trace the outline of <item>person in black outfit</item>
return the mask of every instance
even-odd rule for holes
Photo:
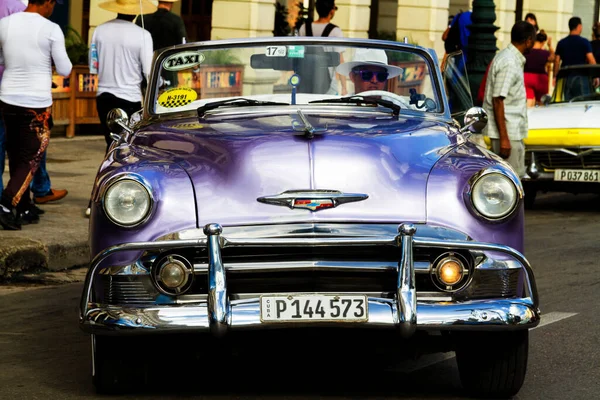
[[[171,12],[173,4],[179,0],[162,0],[158,2],[158,7],[157,11],[151,14],[146,14],[137,18],[135,22],[138,26],[143,27],[151,34],[153,41],[153,50],[156,50],[188,42],[187,41],[187,34],[184,22],[181,17]],[[177,87],[177,72],[163,71],[163,79],[169,81],[171,87]]]
[[[582,20],[578,17],[572,17],[569,21],[569,26],[570,34],[558,42],[555,53],[554,68],[553,86],[556,86],[556,77],[560,68],[572,65],[593,64],[597,64],[592,51],[592,47],[589,40],[581,36],[582,29]]]

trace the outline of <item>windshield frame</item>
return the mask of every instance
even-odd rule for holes
[[[421,56],[427,64],[434,94],[439,98],[441,111],[421,113],[425,116],[435,116],[450,119],[447,96],[443,84],[443,79],[437,58],[430,53],[434,51],[419,46],[404,43],[369,39],[364,39],[325,37],[285,36],[287,37],[268,37],[216,40],[189,43],[156,50],[154,53],[150,77],[144,98],[143,109],[143,118],[153,120],[195,116],[195,110],[176,111],[167,113],[158,113],[154,111],[157,88],[158,78],[163,60],[172,54],[192,50],[215,50],[225,48],[238,48],[259,47],[263,45],[289,45],[293,44],[316,45],[358,47],[369,48],[374,47],[384,50],[406,51]],[[314,107],[314,105],[306,104],[299,104],[294,107]],[[410,112],[410,116],[418,114]]]
[[[594,77],[592,76],[600,77],[600,65],[595,64],[585,64],[583,65],[578,65],[568,66],[560,69],[557,75],[557,83],[553,90],[549,103],[549,105],[568,104],[576,104],[581,102],[600,101],[600,93],[598,93],[599,100],[587,99],[573,102],[569,100],[567,101],[557,101],[557,96],[560,91],[562,97],[564,97],[564,81],[574,76],[583,76],[589,78]]]

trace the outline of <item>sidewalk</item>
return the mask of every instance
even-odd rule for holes
[[[68,195],[60,201],[37,205],[46,212],[41,216],[38,224],[23,225],[21,231],[7,231],[0,228],[0,278],[8,277],[17,272],[23,271],[34,272],[47,270],[56,271],[85,265],[89,262],[88,233],[89,220],[85,215],[92,187],[98,168],[104,157],[105,144],[104,137],[100,135],[83,135],[72,138],[52,137],[48,148],[47,167],[53,188],[68,189]],[[6,166],[3,181],[5,185],[8,181],[8,166]]]

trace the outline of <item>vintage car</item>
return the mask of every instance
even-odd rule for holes
[[[459,82],[441,70],[434,50],[406,43],[344,38],[274,37],[190,43],[156,51],[143,109],[129,116],[117,108],[108,115],[114,142],[99,169],[92,196],[89,239],[92,258],[81,297],[79,326],[92,337],[93,383],[103,392],[121,389],[141,362],[130,347],[118,347],[129,339],[197,333],[220,343],[232,335],[279,333],[302,329],[342,332],[364,329],[407,342],[418,335],[424,352],[455,352],[462,385],[468,392],[483,396],[508,396],[518,392],[524,380],[528,356],[529,332],[541,319],[533,270],[523,254],[524,214],[522,183],[505,161],[468,139],[483,130],[488,118],[481,108],[468,109],[461,125],[451,115],[445,82]],[[146,353],[166,353],[170,347],[152,343]],[[191,340],[187,346],[211,346]]]
[[[527,174],[523,179],[526,207],[533,206],[537,192],[600,193],[600,117],[600,65],[582,65],[562,68],[558,73],[556,86],[551,96],[547,96],[542,106],[531,108],[528,113],[529,125],[528,136],[525,140]]]

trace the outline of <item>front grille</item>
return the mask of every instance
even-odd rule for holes
[[[519,296],[518,290],[519,286],[519,278],[522,273],[522,269],[496,270],[484,270],[476,269],[471,283],[462,291],[455,294],[457,298],[463,300],[489,298],[495,297],[506,298],[515,297]]]
[[[158,292],[154,288],[150,280],[149,276],[116,276],[104,275],[102,280],[104,291],[104,302],[107,304],[131,304],[152,302],[156,299]]]
[[[576,156],[560,151],[536,151],[535,154],[536,164],[544,170],[547,171],[551,171],[555,169],[579,169],[600,168],[600,151],[594,151],[581,156]],[[529,165],[531,161],[531,152],[527,152],[525,161],[526,165]],[[566,150],[578,153],[585,151],[585,149],[570,148]]]

